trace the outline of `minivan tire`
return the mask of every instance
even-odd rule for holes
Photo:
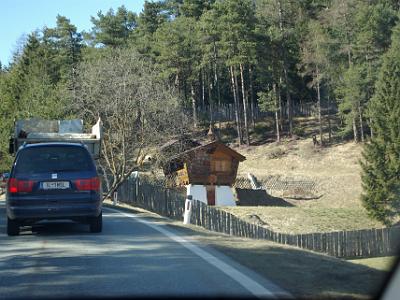
[[[15,236],[19,235],[20,230],[19,223],[15,220],[13,220],[7,217],[7,232],[8,236]]]
[[[92,218],[90,222],[90,232],[94,233],[98,233],[102,232],[102,213],[99,213],[101,214],[97,217]]]

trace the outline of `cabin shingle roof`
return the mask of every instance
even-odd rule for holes
[[[180,153],[170,158],[169,161],[171,161],[187,157],[194,152],[205,149],[203,150],[211,149],[219,147],[223,149],[223,151],[235,158],[240,162],[246,160],[245,156],[242,155],[236,151],[217,140],[206,144],[198,146]]]

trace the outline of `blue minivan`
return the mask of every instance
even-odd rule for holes
[[[29,226],[39,221],[44,220],[66,219],[89,224],[91,232],[102,232],[102,199],[101,182],[92,156],[82,143],[49,143],[27,144],[18,149],[7,186],[6,197],[7,225],[7,235],[19,235],[21,226]]]

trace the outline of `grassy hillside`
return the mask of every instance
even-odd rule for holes
[[[261,122],[252,133],[253,145],[249,147],[245,146],[239,146],[234,143],[232,131],[225,128],[220,131],[223,141],[230,144],[237,151],[246,156],[246,161],[240,164],[238,172],[238,177],[246,177],[248,172],[254,174],[259,180],[271,176],[301,180],[311,181],[315,183],[315,189],[320,198],[311,200],[296,200],[282,197],[295,206],[291,207],[247,207],[225,208],[233,213],[244,218],[254,214],[260,217],[266,226],[280,232],[296,233],[362,229],[384,227],[381,223],[369,218],[359,198],[362,192],[359,159],[361,158],[362,144],[356,144],[351,141],[345,142],[334,136],[332,144],[321,147],[314,147],[312,140],[312,134],[316,133],[316,124],[315,119],[298,118],[296,122],[302,122],[301,135],[291,139],[284,139],[279,143],[275,143],[270,124]]]
[[[315,182],[317,191],[321,198],[317,200],[309,200],[301,202],[302,205],[309,207],[352,208],[361,207],[360,197],[361,193],[361,189],[360,166],[358,162],[361,156],[362,145],[350,142],[322,148],[314,148],[311,138],[280,142],[281,144],[273,143],[257,146],[235,148],[241,153],[246,156],[247,160],[240,164],[238,175],[245,177],[248,173],[252,173],[259,179],[272,175],[280,175],[286,177],[301,178],[305,180],[310,180]]]
[[[258,180],[274,177],[285,179],[312,182],[315,186],[316,198],[309,200],[288,198],[283,195],[276,194],[271,190],[266,191],[275,197],[280,197],[294,206],[290,207],[268,207],[264,206],[250,207],[243,206],[233,207],[224,207],[224,209],[251,222],[258,219],[254,215],[259,217],[266,227],[279,232],[294,233],[327,232],[331,231],[354,230],[370,228],[380,228],[384,225],[370,218],[362,205],[360,198],[362,191],[359,160],[360,160],[363,145],[341,139],[339,135],[339,119],[332,119],[333,136],[330,144],[326,143],[323,147],[313,145],[312,135],[317,133],[318,124],[315,118],[295,118],[296,128],[301,128],[292,139],[285,138],[279,143],[275,142],[274,127],[272,120],[258,121],[255,128],[251,130],[251,146],[237,145],[236,134],[234,124],[222,123],[220,130],[216,124],[218,135],[222,141],[246,157],[246,160],[239,165],[238,176],[247,178],[248,173],[255,175]],[[205,142],[208,127],[204,126],[203,130],[198,132],[197,138]],[[324,139],[328,142],[327,127],[324,126]],[[157,175],[163,178],[163,174],[160,170]]]

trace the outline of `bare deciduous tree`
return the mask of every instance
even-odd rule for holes
[[[115,50],[103,50],[101,54],[81,64],[79,71],[79,87],[77,101],[74,106],[83,119],[94,121],[100,116],[103,122],[103,128],[102,157],[100,161],[101,168],[107,170],[112,176],[106,197],[111,195],[120,184],[135,170],[139,168],[137,161],[144,149],[154,147],[164,142],[172,135],[181,134],[188,123],[179,106],[173,91],[167,89],[163,81],[159,79],[157,70],[139,54],[131,49]]]

